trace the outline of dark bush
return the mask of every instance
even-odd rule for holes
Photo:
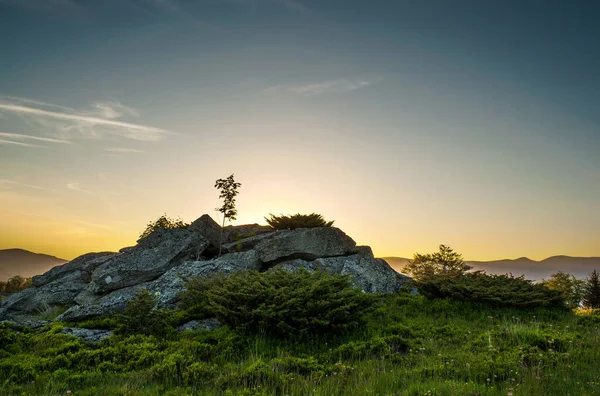
[[[132,300],[128,301],[126,309],[124,313],[116,316],[118,324],[116,329],[116,333],[126,335],[136,334],[153,335],[159,337],[165,337],[174,329],[170,326],[168,313],[164,310],[155,310],[156,302],[154,297],[147,289],[140,289]]]
[[[180,218],[176,219],[169,218],[165,215],[161,215],[156,221],[150,222],[142,233],[140,234],[139,239],[142,239],[146,237],[156,230],[161,228],[166,229],[173,229],[182,228],[184,229],[189,227],[189,223],[184,223]]]
[[[365,315],[373,306],[374,296],[362,293],[358,288],[353,287],[348,277],[321,272],[310,273],[304,270],[293,273],[280,270],[261,273],[254,271],[237,272],[231,275],[211,278],[192,278],[187,280],[187,291],[183,293],[182,300],[183,308],[202,311],[208,310],[222,322],[236,329],[251,333],[264,333],[279,337],[305,336],[343,332],[361,326],[365,320]]]
[[[522,308],[539,307],[564,307],[565,303],[558,291],[549,289],[540,284],[534,284],[533,281],[527,280],[523,276],[517,277],[510,275],[489,275],[480,271],[454,277],[449,277],[438,275],[431,276],[418,283],[419,288],[423,294],[430,298],[449,298],[460,300],[486,303],[498,307],[502,306]]]
[[[294,215],[284,215],[276,216],[272,214],[269,214],[270,217],[265,217],[265,219],[270,226],[277,230],[289,229],[306,228],[327,227],[331,227],[335,221],[327,221],[319,214],[314,213],[306,215],[298,213]]]

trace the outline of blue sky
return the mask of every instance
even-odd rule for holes
[[[376,254],[405,256],[434,249],[440,243],[449,244],[470,259],[528,256],[539,259],[554,254],[599,255],[600,217],[600,44],[600,5],[593,1],[487,1],[131,0],[109,1],[42,0],[0,0],[0,222],[0,247],[23,247],[69,257],[91,250],[117,249],[132,242],[146,223],[164,213],[190,221],[219,205],[213,181],[235,172],[243,185],[239,200],[240,222],[260,222],[266,213],[321,212],[361,243],[372,245]]]

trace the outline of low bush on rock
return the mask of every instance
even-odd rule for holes
[[[166,215],[162,215],[155,221],[149,223],[146,227],[144,231],[140,234],[139,239],[142,239],[146,237],[156,230],[159,229],[178,229],[180,228],[185,229],[189,227],[189,223],[184,223],[181,218],[176,219],[170,218]]]
[[[225,277],[187,279],[187,290],[182,297],[182,303],[185,308],[204,312],[208,311],[225,324],[248,333],[263,333],[278,337],[289,337],[341,333],[361,326],[365,320],[365,314],[373,308],[374,296],[364,293],[352,286],[351,280],[347,276],[335,275],[324,272],[310,273],[304,270],[292,273],[281,270],[262,273],[255,271],[238,272]]]
[[[333,225],[334,221],[326,221],[322,215],[314,213],[307,215],[298,213],[294,215],[284,215],[276,216],[270,213],[269,217],[265,217],[265,219],[270,226],[277,230],[304,228],[329,227]]]

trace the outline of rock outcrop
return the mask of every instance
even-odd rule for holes
[[[223,228],[222,257],[215,257],[221,237],[221,228],[209,215],[203,215],[186,229],[159,229],[139,241],[136,246],[121,249],[119,253],[106,252],[86,254],[34,278],[32,287],[5,299],[0,306],[0,319],[26,320],[45,310],[58,307],[68,309],[55,320],[76,321],[123,311],[128,301],[132,299],[140,288],[145,288],[155,295],[158,308],[175,308],[180,293],[185,290],[185,278],[197,276],[209,277],[244,270],[270,271],[277,269],[296,271],[302,268],[311,272],[319,270],[350,275],[356,285],[366,292],[393,293],[410,284],[410,279],[394,271],[384,260],[375,258],[369,247],[357,247],[355,242],[340,229],[332,227],[275,231],[269,227],[255,224]]]

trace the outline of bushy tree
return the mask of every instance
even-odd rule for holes
[[[561,293],[563,299],[569,308],[573,309],[578,307],[583,297],[583,289],[584,281],[576,279],[574,275],[560,271],[559,272],[552,274],[548,280],[544,280],[539,283],[552,290],[555,290]]]
[[[561,292],[550,289],[540,284],[536,284],[522,276],[516,277],[510,274],[500,275],[489,275],[482,271],[471,272],[461,276],[451,277],[439,274],[429,276],[418,283],[419,290],[429,298],[449,298],[464,301],[484,303],[498,307],[514,307],[521,308],[544,307],[564,307],[564,302]]]
[[[242,187],[240,182],[235,182],[233,173],[227,179],[216,179],[215,186],[220,192],[219,199],[223,199],[223,205],[219,208],[216,209],[223,215],[223,221],[221,229],[219,245],[219,257],[221,254],[222,249],[223,231],[226,221],[236,220],[237,214],[237,210],[235,206],[236,200],[235,198],[238,194],[238,188]]]
[[[0,281],[0,293],[7,295],[13,294],[21,291],[31,286],[31,278],[25,278],[19,275],[16,275],[9,279],[5,282]]]
[[[453,249],[445,245],[439,245],[439,251],[431,254],[423,254],[415,253],[413,257],[403,269],[403,272],[410,274],[417,282],[424,280],[430,277],[440,275],[450,277],[463,275],[472,268],[464,262],[461,254],[453,251]]]
[[[181,218],[176,219],[170,218],[165,214],[164,214],[155,221],[149,223],[144,231],[140,234],[139,239],[142,239],[146,237],[156,230],[161,228],[164,229],[170,229],[185,228],[189,227],[189,223],[184,223]]]
[[[208,278],[197,277],[186,280],[187,291],[182,294],[182,308],[194,311],[201,305],[201,311],[207,309],[222,322],[236,329],[251,333],[264,333],[278,337],[300,337],[343,332],[358,327],[364,323],[366,314],[374,304],[374,297],[353,286],[348,276],[318,271],[313,273],[303,270],[293,273],[280,270],[261,273],[257,271],[239,271],[227,276]]]
[[[600,274],[595,270],[589,274],[585,282],[583,294],[583,305],[587,308],[600,308]]]
[[[153,335],[163,337],[169,334],[172,329],[168,322],[168,316],[165,310],[155,310],[156,302],[155,296],[150,293],[147,289],[141,288],[136,294],[134,298],[127,302],[125,312],[117,317],[118,323],[116,332],[120,334],[138,334]]]
[[[272,227],[277,230],[289,229],[306,228],[327,227],[331,227],[335,221],[326,221],[322,215],[316,213],[304,214],[297,213],[293,215],[284,215],[276,216],[269,213],[269,217],[265,217],[266,222]]]

